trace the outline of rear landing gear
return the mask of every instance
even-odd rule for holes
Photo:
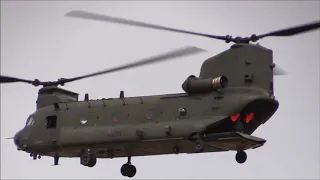
[[[130,178],[135,176],[136,172],[136,168],[135,166],[131,164],[131,156],[128,157],[128,162],[126,164],[122,165],[121,170],[120,170],[122,175],[127,177],[131,177]]]
[[[247,155],[245,151],[241,150],[240,149],[237,153],[235,158],[238,163],[241,164],[245,162],[246,162],[247,158]]]
[[[85,166],[90,167],[94,167],[96,165],[97,159],[92,153],[88,152],[84,153],[80,156],[80,163]]]

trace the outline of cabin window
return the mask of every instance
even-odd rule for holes
[[[46,127],[50,129],[55,128],[56,128],[57,124],[57,116],[48,116],[46,119]]]
[[[188,111],[184,108],[180,108],[179,111],[179,115],[182,116],[186,116],[187,112]]]

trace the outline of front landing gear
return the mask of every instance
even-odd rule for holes
[[[240,149],[237,153],[235,158],[238,163],[240,164],[244,163],[247,159],[247,155],[245,151],[241,150]]]
[[[32,159],[34,160],[38,159],[36,158],[41,159],[41,155],[37,155],[36,153],[30,153],[30,157],[34,158]]]
[[[135,176],[136,172],[136,168],[135,166],[131,164],[131,158],[129,155],[128,160],[128,162],[126,164],[122,165],[121,169],[121,173],[123,176],[130,177],[130,178]]]

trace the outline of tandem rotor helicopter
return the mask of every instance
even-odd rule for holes
[[[245,38],[226,36],[218,36],[181,30],[82,11],[75,10],[64,15],[69,17],[110,22],[208,37],[234,43],[229,49],[204,61],[198,77],[191,75],[181,84],[185,93],[132,97],[125,97],[122,90],[119,97],[106,99],[90,100],[87,93],[82,101],[78,99],[78,94],[58,87],[74,81],[140,66],[203,52],[202,49],[190,46],[121,66],[94,73],[73,78],[64,78],[51,82],[46,82],[38,80],[28,80],[1,75],[1,83],[23,82],[38,86],[43,86],[38,92],[36,111],[29,116],[23,129],[16,133],[13,138],[17,149],[31,154],[34,160],[43,156],[50,156],[54,158],[54,165],[58,165],[59,157],[79,157],[82,165],[89,167],[94,167],[98,158],[110,158],[127,157],[128,161],[121,168],[121,175],[132,178],[136,173],[136,168],[131,161],[131,157],[167,154],[214,152],[227,151],[236,151],[236,161],[243,164],[247,158],[245,150],[263,146],[266,140],[251,135],[259,126],[269,120],[278,109],[279,103],[275,98],[274,93],[273,76],[286,74],[282,70],[277,68],[273,62],[273,51],[257,44],[250,43],[269,36],[290,36],[320,28],[320,21],[260,35],[254,35]]]

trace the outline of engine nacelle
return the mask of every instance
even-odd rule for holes
[[[182,85],[182,89],[187,93],[189,94],[200,93],[207,93],[217,89],[225,88],[228,84],[228,79],[226,76],[222,76],[215,78],[208,78],[204,79],[195,77],[197,76],[192,75],[188,77]]]

